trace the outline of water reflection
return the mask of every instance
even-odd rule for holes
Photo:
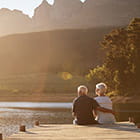
[[[52,102],[48,103],[44,102],[0,102],[0,106],[1,108],[6,107],[10,107],[25,108],[71,108],[72,104],[73,103],[58,103]]]
[[[42,123],[49,124],[67,124],[72,123],[71,108],[72,103],[41,103],[23,102],[0,102],[0,132],[3,133],[4,137],[7,136],[8,136],[16,132],[18,132],[20,124],[21,125],[26,125],[27,128],[29,128],[33,127],[36,120],[38,120]],[[17,109],[11,109],[13,108],[19,108]],[[22,109],[22,108],[26,108],[27,109]],[[11,108],[8,108],[9,107]]]

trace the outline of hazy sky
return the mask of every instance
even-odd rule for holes
[[[0,8],[7,8],[13,10],[13,9],[17,9],[23,11],[23,13],[28,14],[31,18],[32,14],[33,16],[34,10],[39,4],[42,4],[40,3],[44,0],[0,0]],[[53,4],[54,0],[45,0],[47,1],[51,4]],[[80,0],[83,2],[86,0]]]

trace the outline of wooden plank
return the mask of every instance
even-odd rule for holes
[[[25,132],[21,132],[17,134],[15,134],[6,139],[7,140],[92,140],[115,140],[123,140],[127,139],[128,140],[139,140],[140,138],[140,129],[137,128],[137,127],[130,123],[126,122],[121,122],[123,123],[118,123],[114,125],[93,125],[87,126],[69,125],[56,125],[58,124],[50,125],[40,125],[39,127],[35,127]]]

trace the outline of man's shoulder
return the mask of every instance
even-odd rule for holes
[[[84,95],[84,99],[87,100],[93,101],[95,99],[91,97],[86,95],[85,97]]]
[[[82,99],[83,100],[88,100],[95,101],[95,99],[91,97],[86,95],[87,96],[81,96],[77,97],[72,101],[75,102]]]
[[[86,97],[91,100],[96,100],[92,97],[88,96]]]
[[[96,103],[96,101],[93,97],[89,97],[88,95],[88,100],[92,103]]]
[[[79,97],[74,98],[73,102],[75,102],[79,99],[78,98]]]

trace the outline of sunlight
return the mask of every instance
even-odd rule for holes
[[[80,1],[84,3],[86,1],[87,0],[82,0]]]
[[[69,80],[73,78],[72,74],[71,74],[68,72],[62,72],[61,74],[61,78],[65,80]]]

